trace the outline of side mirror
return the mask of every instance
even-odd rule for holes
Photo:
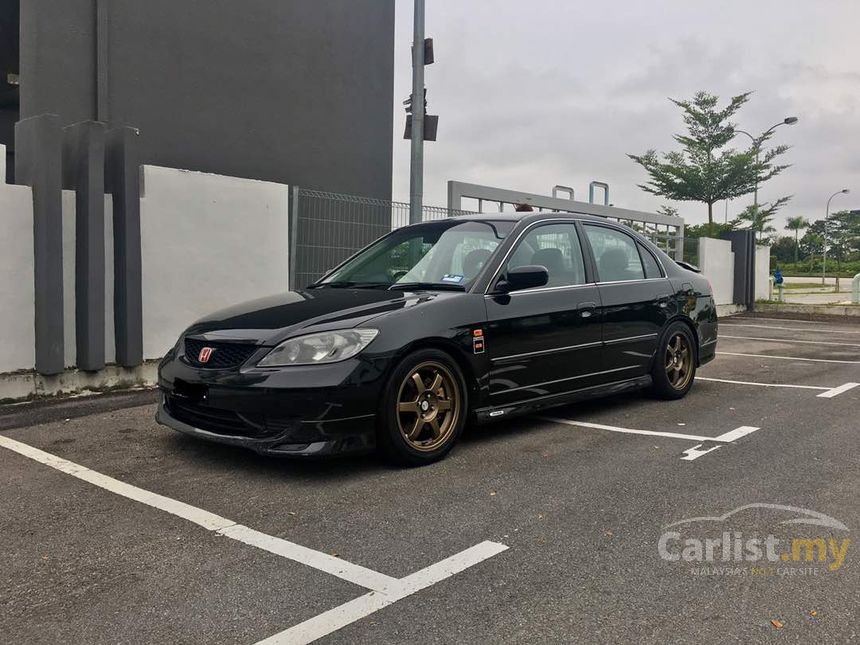
[[[547,284],[549,277],[547,269],[543,266],[537,265],[527,265],[512,269],[507,272],[506,280],[501,281],[496,285],[499,291],[504,293],[543,286]]]

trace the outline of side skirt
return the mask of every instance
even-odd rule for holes
[[[480,423],[504,419],[514,416],[534,413],[544,409],[568,404],[580,401],[609,396],[628,391],[649,387],[652,383],[651,375],[644,375],[635,378],[598,385],[573,391],[528,399],[517,403],[504,406],[479,408],[475,410],[476,420]]]

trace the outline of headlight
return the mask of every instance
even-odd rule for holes
[[[349,329],[311,334],[286,340],[275,348],[257,364],[261,367],[271,367],[297,365],[306,365],[338,362],[354,356],[364,349],[378,334],[378,329]]]

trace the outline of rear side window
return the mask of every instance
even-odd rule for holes
[[[640,243],[638,246],[645,273],[645,277],[648,279],[663,277],[658,262],[649,250]]]
[[[599,226],[585,225],[586,234],[593,251],[597,269],[599,281],[606,282],[640,280],[645,278],[645,271],[634,239],[620,231]]]

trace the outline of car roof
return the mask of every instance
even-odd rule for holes
[[[513,222],[528,221],[538,221],[546,218],[580,220],[584,221],[607,222],[614,224],[620,223],[605,217],[582,213],[559,211],[530,211],[528,212],[505,212],[486,214],[465,214],[449,218],[447,221],[509,221]]]

